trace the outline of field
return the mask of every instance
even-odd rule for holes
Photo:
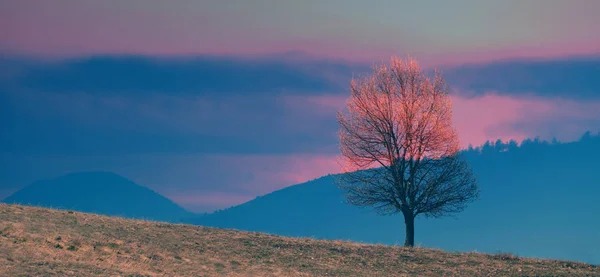
[[[507,254],[454,253],[431,249],[397,247],[346,242],[282,237],[258,233],[126,219],[67,211],[12,205],[0,204],[0,276],[226,276],[600,276],[600,268],[592,265],[574,262],[522,258]]]

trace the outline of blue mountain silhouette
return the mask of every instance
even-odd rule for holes
[[[600,264],[600,202],[597,198],[600,194],[600,136],[593,137],[588,135],[576,143],[551,143],[528,139],[519,146],[515,143],[488,143],[482,147],[465,151],[461,154],[471,162],[481,189],[481,197],[463,212],[453,217],[438,219],[417,218],[415,243],[423,246],[455,251],[506,252],[527,256],[577,260]],[[345,203],[343,192],[336,185],[336,175],[329,175],[311,181],[282,189],[237,206],[195,219],[192,223],[203,225],[271,233],[278,235],[350,240],[373,243],[402,244],[404,237],[403,216],[380,216],[365,208],[358,208]]]
[[[182,218],[188,217],[192,214],[165,197],[148,188],[139,185],[119,175],[108,172],[77,172],[48,180],[38,181],[16,192],[4,200],[5,203],[13,203],[74,210],[114,216],[162,221],[177,222]]]

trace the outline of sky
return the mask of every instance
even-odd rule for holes
[[[415,57],[425,69],[441,68],[452,87],[454,121],[463,147],[497,139],[554,138],[565,141],[578,139],[585,131],[600,132],[600,20],[597,16],[600,2],[592,0],[562,1],[547,0],[495,1],[379,1],[376,5],[367,1],[350,0],[310,1],[224,0],[220,1],[92,0],[0,0],[0,143],[0,199],[34,181],[59,176],[68,172],[95,170],[112,171],[159,192],[192,211],[202,212],[229,207],[278,189],[340,171],[335,114],[344,107],[352,74],[367,73],[374,62],[387,61],[391,55]]]

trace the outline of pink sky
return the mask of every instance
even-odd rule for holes
[[[600,52],[600,35],[597,31],[600,2],[583,0],[566,1],[542,0],[487,2],[460,0],[451,3],[401,2],[388,1],[374,5],[364,1],[348,0],[283,2],[268,0],[246,1],[192,1],[176,0],[167,2],[135,0],[126,1],[112,0],[95,1],[89,0],[21,0],[0,2],[0,50],[34,54],[63,56],[100,53],[125,53],[161,55],[220,54],[240,54],[249,55],[295,51],[302,51],[319,56],[371,62],[394,55],[411,55],[421,60],[425,65],[483,61],[512,57],[545,57],[595,53]]]

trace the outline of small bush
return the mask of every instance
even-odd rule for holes
[[[217,271],[221,271],[225,269],[226,266],[224,264],[220,263],[215,263],[214,265]]]
[[[242,264],[234,260],[233,260],[229,262],[231,263],[230,264],[234,266],[239,266]]]
[[[509,261],[519,261],[519,257],[510,253],[500,253],[492,255],[492,258],[496,260]]]

